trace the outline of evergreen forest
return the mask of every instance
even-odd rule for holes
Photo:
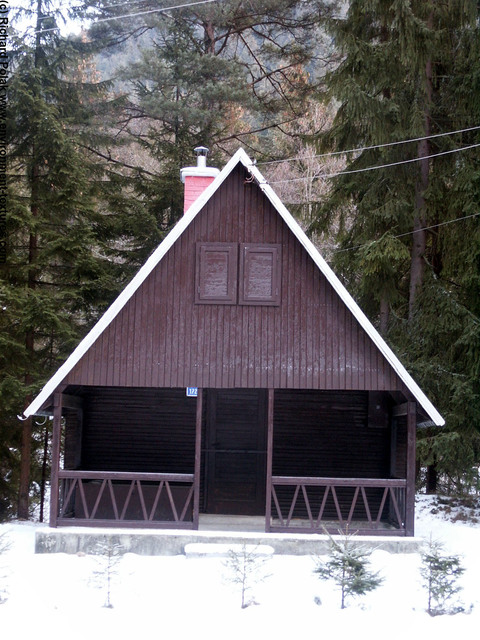
[[[41,517],[48,483],[51,421],[46,418],[21,419],[23,410],[183,214],[183,190],[178,171],[194,162],[193,148],[203,144],[210,148],[209,164],[221,168],[240,146],[247,151],[388,343],[444,417],[447,425],[442,430],[425,425],[417,434],[418,483],[429,491],[478,497],[480,453],[480,5],[477,0],[241,0],[25,0],[10,10],[8,47],[9,83],[6,123],[8,150],[8,201],[6,225],[6,263],[0,265],[0,519]],[[80,32],[69,34],[71,24],[84,25]]]

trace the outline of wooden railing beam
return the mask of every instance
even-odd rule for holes
[[[84,480],[101,480],[105,479],[116,480],[125,480],[129,481],[133,480],[148,481],[152,482],[164,480],[171,482],[184,482],[188,483],[194,481],[194,474],[185,474],[169,473],[165,474],[159,473],[135,472],[98,471],[97,471],[60,470],[58,474],[59,478],[67,478],[71,479],[80,478]]]
[[[341,487],[339,486],[354,487],[361,486],[374,488],[395,487],[401,488],[406,486],[406,479],[346,478],[316,477],[284,476],[272,476],[272,482],[276,485],[298,485],[296,484],[319,486],[330,486]]]

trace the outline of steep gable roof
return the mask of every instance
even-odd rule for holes
[[[243,165],[251,174],[260,188],[343,302],[432,421],[439,426],[444,425],[444,420],[413,379],[365,315],[312,243],[269,185],[243,149],[239,149],[215,179],[192,205],[109,308],[49,381],[31,404],[25,410],[24,415],[28,417],[39,412],[54,391],[119,313],[189,225],[238,164]]]

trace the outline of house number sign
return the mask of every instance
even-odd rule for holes
[[[186,396],[189,397],[197,397],[198,393],[198,388],[194,387],[187,387],[186,390]]]

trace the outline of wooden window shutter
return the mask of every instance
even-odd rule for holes
[[[237,272],[238,252],[237,243],[198,243],[196,250],[196,268],[195,303],[235,304],[237,299]]]
[[[239,304],[248,305],[265,305],[278,306],[280,302],[281,270],[281,245],[273,244],[240,244]]]

